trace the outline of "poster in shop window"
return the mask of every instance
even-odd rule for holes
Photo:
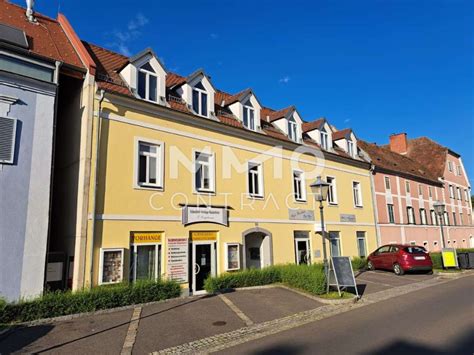
[[[171,237],[167,239],[167,275],[169,279],[177,281],[179,283],[188,283],[188,275],[189,259],[188,255],[189,245],[188,238],[184,237]]]

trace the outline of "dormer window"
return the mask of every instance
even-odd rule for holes
[[[208,95],[204,87],[201,82],[199,82],[193,87],[192,92],[192,107],[195,113],[201,116],[208,117]]]
[[[244,106],[243,104],[243,123],[245,127],[249,129],[254,131],[256,130],[255,123],[254,110],[249,100]]]
[[[348,147],[347,151],[348,153],[352,158],[354,155],[354,143],[352,141],[348,140],[347,143],[347,149]]]
[[[148,61],[142,66],[138,70],[138,83],[137,87],[138,95],[143,99],[155,102],[159,101],[158,100],[158,94],[157,96],[158,88],[158,78],[154,70]]]
[[[322,130],[320,133],[320,135],[321,147],[326,150],[328,150],[328,145],[329,147],[328,140],[328,133]]]
[[[297,141],[297,124],[294,118],[292,116],[288,121],[288,136],[291,140],[296,141]]]

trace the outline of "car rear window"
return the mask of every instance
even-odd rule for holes
[[[411,247],[405,247],[404,250],[405,251],[411,254],[413,254],[426,253],[426,249],[425,249],[421,247],[413,246],[409,246]]]

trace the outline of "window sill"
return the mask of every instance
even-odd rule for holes
[[[357,209],[363,209],[363,205],[355,205],[354,207]]]
[[[193,193],[195,195],[203,195],[212,196],[216,196],[216,192],[214,191],[198,190],[194,190]]]
[[[149,185],[134,185],[133,189],[134,188],[136,190],[142,190],[155,191],[159,191],[163,192],[164,190],[163,186],[155,185],[157,186]]]
[[[254,195],[248,194],[247,197],[249,199],[260,200],[264,200],[264,196],[262,195]]]
[[[294,203],[301,204],[307,204],[307,200],[304,200],[300,199],[302,200],[296,199],[294,199]]]
[[[336,202],[329,202],[328,205],[328,207],[338,207],[338,203]]]

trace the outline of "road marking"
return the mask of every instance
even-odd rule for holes
[[[391,288],[396,287],[396,286],[380,282],[376,281],[372,281],[364,279],[358,278],[356,278],[356,280],[357,284],[361,284],[358,281],[370,283],[380,285]]]
[[[244,313],[228,298],[223,294],[218,295],[227,306],[244,322],[246,326],[249,326],[254,324],[254,322]]]
[[[126,337],[122,348],[121,355],[130,355],[132,352],[133,347],[135,342],[139,324],[140,316],[142,311],[142,307],[138,307],[134,309],[130,322]]]

